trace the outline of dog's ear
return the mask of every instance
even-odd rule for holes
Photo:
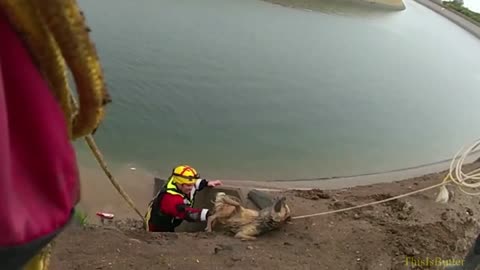
[[[285,203],[286,199],[286,197],[284,196],[279,197],[275,198],[274,207],[274,211],[276,212],[280,212]]]
[[[282,207],[282,201],[281,199],[277,199],[274,204],[274,211],[276,212],[280,212]]]

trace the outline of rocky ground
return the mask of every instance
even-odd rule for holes
[[[468,196],[451,187],[455,194],[454,200],[447,204],[434,203],[438,188],[399,200],[346,212],[296,220],[279,230],[265,235],[254,241],[241,241],[224,232],[170,233],[147,233],[141,229],[141,222],[133,220],[120,220],[109,226],[90,225],[84,226],[72,225],[59,236],[52,256],[52,269],[190,269],[367,269],[371,270],[400,269],[439,269],[430,261],[429,265],[413,266],[411,261],[429,260],[450,259],[462,260],[480,228],[477,218],[480,211],[479,197]],[[337,190],[286,191],[287,200],[295,216],[337,209],[383,199],[438,183],[442,180],[447,172],[442,172],[397,182]],[[468,167],[480,167],[478,162]]]

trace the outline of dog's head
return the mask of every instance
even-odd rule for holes
[[[217,192],[216,194],[214,204],[215,202],[217,203],[221,201],[226,195],[226,193],[224,192]]]
[[[217,192],[215,199],[212,203],[218,206],[226,204],[228,205],[239,206],[241,205],[241,202],[239,198],[234,196],[228,195],[224,192]]]
[[[227,194],[224,192],[217,192],[216,195],[216,199],[218,199],[225,196]]]
[[[282,222],[287,221],[291,218],[291,212],[289,207],[286,203],[286,197],[282,196],[283,197],[278,197],[274,199],[273,205],[271,213],[274,220],[278,222]]]
[[[217,192],[213,200],[211,200],[211,203],[214,205],[218,205],[222,200],[222,199],[226,194],[223,192]]]

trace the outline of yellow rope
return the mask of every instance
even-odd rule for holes
[[[140,217],[144,222],[144,216],[143,216],[127,193],[124,190],[121,186],[115,179],[112,174],[109,170],[103,158],[101,153],[96,144],[92,136],[88,134],[85,138],[85,139],[92,152],[100,166],[103,170],[107,176],[111,183],[128,204]]]
[[[106,105],[112,101],[106,87],[101,64],[94,45],[90,38],[88,26],[76,0],[0,0],[0,7],[13,27],[22,39],[28,50],[34,63],[48,84],[50,89],[57,99],[64,113],[70,138],[75,139],[88,135],[98,128],[104,117]],[[76,111],[71,110],[68,93],[70,89],[67,78],[67,68],[71,71],[79,98],[79,105]]]
[[[143,220],[143,216],[128,195],[118,183],[110,172],[91,134],[97,129],[103,119],[105,112],[104,108],[111,100],[104,81],[103,71],[94,45],[90,38],[88,26],[76,0],[48,0],[45,4],[43,0],[0,0],[0,8],[6,13],[7,17],[17,32],[22,33],[22,37],[35,63],[50,87],[64,113],[69,137],[73,140],[77,138],[84,137],[94,156],[112,184],[129,205]],[[78,94],[79,105],[72,94],[67,79],[67,67],[72,73]]]
[[[112,184],[129,205],[143,220],[143,216],[128,195],[118,183],[109,170],[91,134],[98,128],[104,117],[106,104],[110,103],[111,99],[107,90],[100,61],[93,43],[90,38],[88,26],[76,0],[0,0],[0,9],[4,12],[12,26],[20,35],[30,54],[31,58],[50,88],[64,113],[68,135],[71,140],[84,137],[94,156]],[[47,270],[53,243],[52,240],[48,245],[29,261],[24,268],[30,270]],[[73,96],[67,80],[67,68],[72,73],[79,99],[79,106]]]
[[[107,164],[103,157],[103,156],[94,139],[92,135],[88,133],[84,138],[96,160],[106,175],[110,182],[121,196],[122,196],[127,203],[138,215],[145,223],[144,217],[136,206],[133,201],[127,193],[118,182],[108,168]],[[78,109],[78,104],[71,92],[70,93],[70,89],[68,93],[71,101],[71,105],[73,106],[74,110]]]

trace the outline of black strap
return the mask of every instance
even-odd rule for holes
[[[176,188],[168,188],[168,181],[158,193],[153,200],[151,204],[152,204],[151,208],[150,219],[148,222],[150,222],[156,226],[154,227],[159,227],[167,229],[173,232],[175,227],[179,226],[183,221],[182,219],[177,219],[172,216],[166,215],[162,213],[159,206],[163,196],[169,191],[173,191],[180,194],[183,198],[188,200],[193,205],[193,201],[188,198],[186,194],[185,194],[180,190]]]
[[[39,252],[43,248],[56,237],[59,233],[63,231],[68,224],[72,221],[73,217],[73,208],[72,210],[68,222],[57,230],[49,233],[27,243],[21,245],[6,247],[0,247],[0,269],[5,270],[16,270],[23,269],[24,265]]]

